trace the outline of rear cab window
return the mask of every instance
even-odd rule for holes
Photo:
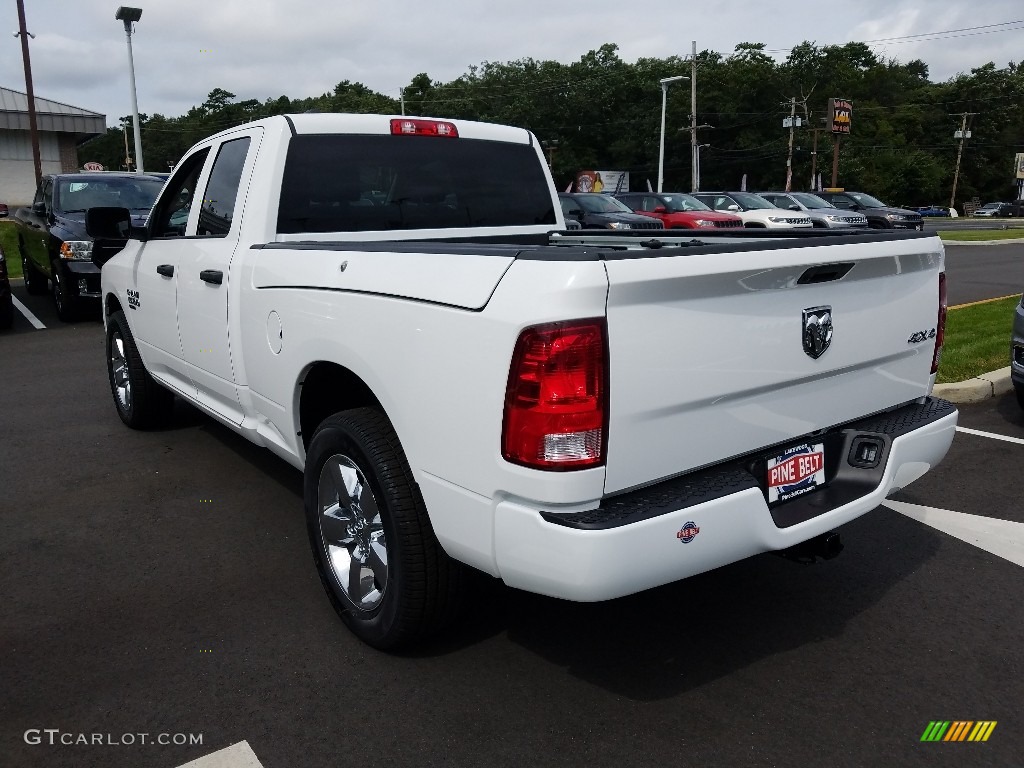
[[[413,136],[329,134],[293,135],[288,150],[279,204],[277,227],[280,234],[497,227],[557,223],[547,177],[532,145],[464,138],[442,139]]]
[[[248,136],[224,142],[218,152],[212,168],[200,208],[197,235],[202,236],[225,237],[230,230],[240,183],[251,139]]]

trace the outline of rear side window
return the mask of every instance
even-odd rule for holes
[[[200,210],[197,235],[223,237],[229,233],[243,169],[250,142],[249,136],[225,142],[221,147],[212,168]]]
[[[470,139],[385,135],[307,135],[293,137],[289,146],[278,213],[278,233],[369,231],[555,224],[555,215],[546,176],[532,146]]]

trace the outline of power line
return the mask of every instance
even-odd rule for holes
[[[993,24],[942,31],[929,32],[895,37],[861,41],[852,40],[847,43],[861,43],[867,45],[886,43],[898,44],[905,43],[926,41],[1004,32],[1024,30],[1024,27],[1005,28],[1018,24],[1024,24],[1024,19]],[[787,49],[761,49],[766,53],[781,53],[790,52],[792,48]],[[840,47],[845,44],[835,44]]]

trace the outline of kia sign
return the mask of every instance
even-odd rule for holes
[[[850,134],[851,130],[852,110],[852,105],[848,100],[835,98],[828,101],[828,111],[831,122],[831,132],[838,134]]]
[[[83,165],[84,170],[89,171],[101,171],[105,170],[103,165],[97,162],[88,162]]]

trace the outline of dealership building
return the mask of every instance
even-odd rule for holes
[[[0,86],[0,201],[12,206],[28,204],[33,198],[36,186],[31,141],[27,94]],[[35,96],[35,106],[42,174],[71,172],[79,169],[77,146],[106,131],[106,117],[102,114]]]

